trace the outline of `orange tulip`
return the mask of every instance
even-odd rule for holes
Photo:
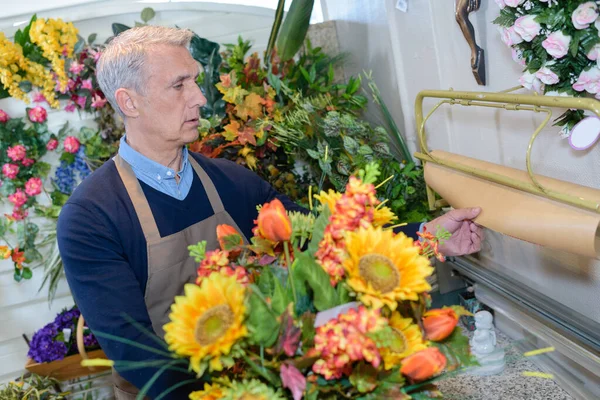
[[[446,357],[435,347],[431,347],[417,352],[409,356],[402,361],[400,372],[414,381],[420,381],[428,379],[441,372],[446,367]]]
[[[433,341],[440,341],[446,339],[454,330],[458,322],[458,317],[455,311],[451,308],[443,308],[441,309],[433,309],[424,313],[423,318],[423,325],[425,330],[426,338]]]
[[[239,246],[243,245],[243,240],[241,236],[237,230],[233,227],[229,225],[225,224],[217,225],[216,232],[218,241],[222,250],[230,250],[231,248],[231,243],[229,243],[229,249],[226,246],[225,238],[228,236],[237,235],[239,236]]]
[[[281,201],[276,199],[268,203],[264,204],[259,213],[257,221],[258,229],[259,232],[262,237],[273,242],[280,242],[287,241],[291,238],[292,228],[291,222]]]

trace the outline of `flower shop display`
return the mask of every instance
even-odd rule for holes
[[[503,42],[511,48],[513,60],[525,68],[519,82],[524,87],[538,93],[557,96],[594,97],[600,100],[600,70],[597,63],[600,52],[600,29],[598,4],[594,1],[576,0],[520,0],[516,1],[496,0],[501,10],[499,17],[493,21],[502,28],[501,38]],[[556,120],[555,125],[562,126],[561,136],[568,137],[573,127],[584,118],[583,110],[568,110]]]
[[[65,309],[58,314],[53,321],[36,331],[29,342],[28,361],[25,368],[30,371],[39,375],[55,378],[59,380],[73,379],[82,376],[89,375],[97,371],[83,367],[79,364],[83,358],[91,357],[104,358],[104,353],[100,348],[96,338],[86,326],[82,326],[82,332],[83,348],[79,351],[77,340],[77,331],[81,316],[79,309],[74,305],[71,309]],[[80,354],[81,350],[87,353]]]
[[[190,247],[190,253],[199,262],[197,284],[186,284],[184,295],[175,298],[168,323],[164,327],[166,344],[172,353],[172,359],[165,359],[161,370],[186,366],[201,379],[208,380],[202,391],[190,393],[190,399],[242,399],[252,395],[255,399],[380,398],[431,398],[439,395],[433,383],[444,376],[443,372],[456,373],[475,363],[469,352],[468,340],[457,326],[459,316],[467,312],[461,307],[428,310],[430,305],[428,277],[433,271],[429,258],[435,256],[442,258],[437,246],[449,236],[442,228],[436,236],[426,233],[417,242],[386,227],[396,216],[375,197],[375,189],[380,173],[376,163],[371,163],[349,179],[345,192],[319,192],[311,201],[318,201],[311,214],[287,213],[279,199],[261,206],[250,244],[244,245],[234,227],[220,225],[217,230],[221,248],[207,250],[205,241]],[[131,366],[127,360],[87,360],[83,365]],[[150,382],[141,391],[142,398],[150,386]]]

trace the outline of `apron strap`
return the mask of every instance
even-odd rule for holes
[[[214,213],[215,214],[225,211],[223,204],[220,197],[214,184],[207,174],[193,157],[194,156],[189,155],[188,159],[196,173],[199,177],[204,188]]]
[[[136,213],[141,225],[147,243],[153,242],[160,239],[160,234],[146,197],[130,165],[117,154],[113,159],[117,169],[132,202]]]

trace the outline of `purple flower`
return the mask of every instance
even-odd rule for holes
[[[58,331],[61,331],[66,328],[73,330],[75,329],[75,326],[80,315],[80,311],[76,308],[72,308],[71,310],[64,310],[58,314],[54,321]]]
[[[66,355],[68,350],[64,342],[60,341],[55,341],[55,338],[58,333],[56,325],[54,323],[50,323],[35,333],[30,343],[30,348],[28,354],[28,356],[38,363],[49,362],[63,359]]]
[[[97,340],[94,336],[94,335],[90,333],[89,335],[85,335],[84,338],[84,345],[86,348],[98,346],[99,344]]]

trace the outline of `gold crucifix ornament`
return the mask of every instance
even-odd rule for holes
[[[472,71],[476,80],[479,85],[486,85],[484,50],[476,44],[475,33],[473,26],[468,18],[470,13],[478,10],[480,7],[481,0],[455,0],[455,17],[465,38],[471,49],[471,65]]]

